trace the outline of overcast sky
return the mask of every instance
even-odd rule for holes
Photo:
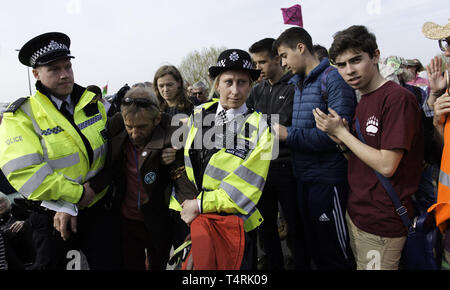
[[[29,94],[26,66],[19,63],[16,50],[33,37],[49,31],[59,31],[68,34],[72,41],[71,52],[76,58],[72,61],[76,82],[84,86],[95,84],[101,87],[109,83],[108,95],[114,93],[125,83],[131,84],[141,81],[153,81],[153,76],[158,67],[165,64],[179,65],[185,55],[191,51],[211,46],[246,49],[253,43],[265,37],[277,38],[281,32],[292,26],[283,24],[281,9],[297,4],[302,6],[304,28],[311,34],[314,42],[329,48],[334,33],[354,24],[365,25],[376,34],[382,57],[396,55],[408,58],[419,58],[425,66],[432,57],[440,52],[436,41],[426,39],[421,32],[422,23],[429,21],[445,25],[450,15],[448,0],[310,0],[297,1],[277,0],[270,1],[264,0],[129,0],[125,1],[97,0],[17,0],[2,2],[0,13],[0,102],[8,102]],[[35,81],[30,71],[33,92]]]

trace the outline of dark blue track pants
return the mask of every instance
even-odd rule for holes
[[[311,183],[298,181],[297,186],[297,195],[302,224],[303,224],[303,236],[306,241],[306,246],[316,268],[321,269],[355,269],[354,259],[349,244],[348,230],[345,219],[345,214],[349,187],[347,183],[335,184],[325,184]]]

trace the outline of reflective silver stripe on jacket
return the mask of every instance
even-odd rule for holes
[[[21,107],[21,108],[24,112],[30,119],[36,132],[39,136],[42,136],[42,131],[34,118],[34,116],[31,112],[31,104],[29,100],[28,99]]]
[[[256,206],[254,202],[250,200],[247,196],[238,189],[232,185],[226,182],[222,181],[220,185],[220,188],[222,188],[238,206],[244,210],[244,211],[249,212],[253,210]]]
[[[75,179],[73,179],[65,175],[64,176],[66,179],[79,184],[82,184],[83,179],[82,175],[81,175]]]
[[[94,170],[88,172],[86,176],[85,181],[87,181],[96,175],[101,169],[102,168]]]
[[[246,196],[238,189],[232,185],[224,181],[223,181],[230,173],[225,171],[210,164],[208,164],[204,174],[214,179],[222,181],[220,186],[238,206],[247,212],[253,212],[256,207],[255,203]],[[262,191],[261,187],[262,188],[264,184],[264,179],[247,169],[243,165],[238,168],[233,172],[242,179],[251,184],[255,186]]]
[[[264,178],[245,167],[246,166],[240,165],[233,173],[248,183],[256,187],[262,192],[265,182]],[[222,180],[229,175],[229,172],[216,167],[210,164],[208,164],[204,174],[208,175],[208,176],[217,180]]]
[[[184,158],[185,166],[191,168],[193,168],[192,165],[191,161],[188,155],[187,157],[185,154]]]
[[[107,146],[106,142],[105,144],[104,142],[101,146],[94,150],[93,151],[93,162],[94,164],[96,160],[100,158],[105,154],[106,154]]]
[[[43,152],[43,157],[48,156],[48,153],[45,141],[42,137],[42,131],[34,118],[34,116],[31,112],[31,105],[30,101],[26,101],[21,107],[21,108],[24,112],[30,119],[32,122],[34,129],[36,133],[39,137],[41,144],[41,145]]]
[[[51,160],[45,159],[38,153],[28,154],[9,161],[4,165],[2,169],[3,173],[7,176],[12,172],[29,167],[29,166],[38,165],[44,162],[47,162],[49,166],[53,169],[60,169],[72,166],[78,164],[80,160],[78,152],[73,154],[59,159],[55,159]]]
[[[19,192],[27,196],[31,193],[33,192],[40,186],[47,176],[53,173],[53,171],[49,164],[46,164],[43,166],[32,175],[19,190]]]
[[[229,173],[210,164],[208,164],[205,170],[204,174],[214,179],[219,180],[223,180],[227,175],[228,177]]]
[[[450,187],[450,175],[449,175],[443,171],[441,169],[439,176],[439,182],[444,185],[448,187]]]
[[[43,157],[38,153],[35,153],[31,154],[25,155],[9,161],[2,167],[2,170],[5,176],[8,176],[11,172],[28,167],[29,166],[41,164],[43,161]]]
[[[70,167],[79,163],[80,162],[79,153],[77,152],[68,156],[57,159],[49,160],[44,160],[54,169],[60,169]]]
[[[246,215],[240,214],[236,214],[236,215],[244,220],[244,222],[248,220],[248,217],[249,219],[251,215],[255,212],[257,208],[255,207]]]
[[[244,166],[239,166],[233,173],[235,174],[248,183],[256,187],[262,192],[264,187],[265,181],[263,177],[255,173],[249,169]]]

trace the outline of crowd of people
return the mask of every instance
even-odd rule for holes
[[[165,270],[169,262],[176,269],[280,270],[287,269],[355,270],[378,269],[394,270],[402,268],[402,254],[408,229],[402,222],[402,213],[411,218],[427,211],[433,212],[437,225],[442,232],[444,261],[450,262],[450,185],[449,181],[450,147],[446,115],[450,112],[449,73],[442,58],[436,57],[425,68],[419,60],[393,56],[382,59],[375,35],[364,26],[354,25],[334,34],[331,47],[327,49],[314,43],[310,34],[300,26],[287,29],[277,38],[264,38],[251,45],[248,51],[236,48],[223,51],[208,71],[209,84],[199,81],[189,86],[176,66],[166,64],[157,70],[152,82],[140,82],[122,87],[111,101],[105,100],[99,87],[92,85],[83,87],[75,83],[69,37],[62,33],[46,33],[29,40],[19,51],[19,62],[31,68],[36,81],[36,94],[12,102],[4,113],[0,129],[1,192],[0,199],[0,269],[67,269],[69,250],[82,250],[90,269]],[[437,40],[446,58],[450,57],[450,22],[446,25],[425,23],[422,32],[427,38]],[[403,212],[397,211],[382,183],[387,178],[400,197]],[[280,215],[287,225],[286,245],[289,253],[289,264],[279,234]],[[11,203],[7,195],[15,192],[22,196]],[[375,251],[380,257],[374,267],[371,253]],[[418,77],[426,69],[427,78]]]

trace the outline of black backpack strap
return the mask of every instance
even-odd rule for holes
[[[389,179],[382,175],[374,169],[376,175],[382,184],[393,203],[397,213],[401,219],[403,224],[411,231],[411,221],[407,213],[407,209],[402,204],[399,196],[393,187]],[[360,124],[357,118],[355,124],[357,134],[360,141],[366,144],[365,140],[361,132],[360,128]]]

